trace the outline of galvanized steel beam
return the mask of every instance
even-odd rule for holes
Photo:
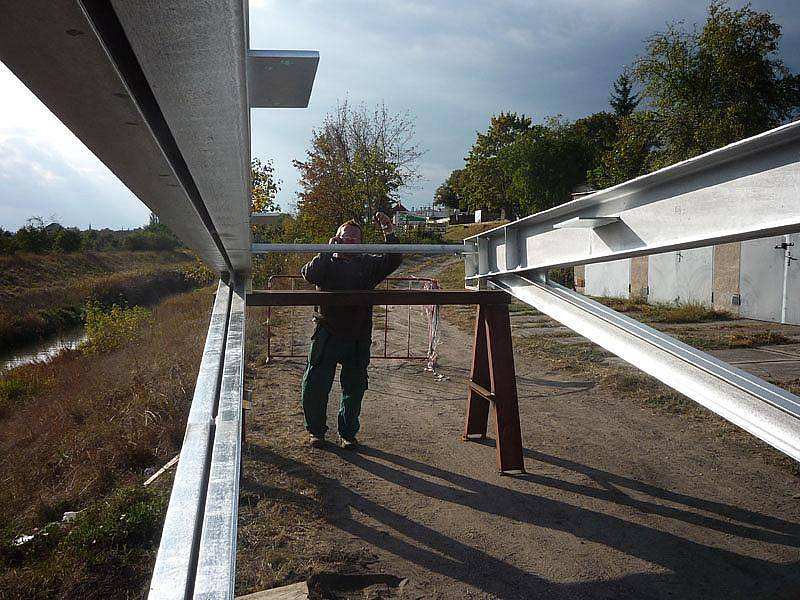
[[[102,33],[107,27],[100,25],[101,16],[90,8],[97,5],[109,10],[107,3],[87,3],[88,11],[79,2],[53,2],[49,0],[27,0],[23,2],[6,3],[0,21],[0,59],[87,147],[188,245],[197,251],[209,265],[220,271],[229,270],[225,256],[209,232],[207,226],[184,186],[185,172],[168,148],[168,136],[150,121],[155,108],[145,99],[147,84],[133,74],[139,66],[134,61],[123,67],[117,65],[107,44]],[[116,41],[123,46],[127,43],[125,37],[116,36]]]
[[[439,289],[426,290],[376,289],[370,290],[327,291],[303,290],[255,290],[247,295],[247,306],[309,306],[326,305],[330,306],[421,305],[506,305],[511,302],[508,294],[494,290],[473,291],[464,289],[454,290]]]
[[[215,419],[215,430],[204,516],[197,563],[197,572],[193,596],[209,600],[234,599],[235,569],[242,429],[242,405],[244,374],[245,301],[244,285],[236,284],[232,294],[218,409]]]
[[[477,255],[466,260],[467,280],[507,273],[523,274],[549,268],[591,263],[800,231],[800,125],[798,121],[573,201],[466,239],[464,244]]]
[[[716,358],[555,283],[525,278],[517,275],[503,275],[490,279],[490,284],[511,294],[611,352],[796,460],[800,461],[800,398],[757,377],[725,363]]]
[[[430,255],[449,254],[463,254],[466,246],[459,244],[319,244],[297,243],[254,243],[252,247],[252,254],[263,254],[279,252],[318,253],[328,252],[361,254],[365,253],[376,254],[392,253],[405,254],[426,254]]]
[[[250,98],[254,107],[298,107],[307,105],[319,57],[316,51],[248,51],[247,4],[244,0],[223,0],[199,3],[191,0],[81,0],[66,2],[30,0],[6,4],[0,24],[0,60],[146,205],[190,247],[219,272],[247,273],[250,268]]]
[[[175,140],[214,226],[213,232],[221,239],[234,271],[250,271],[250,239],[249,218],[250,196],[250,120],[248,100],[247,65],[248,41],[246,3],[241,0],[219,0],[199,4],[193,0],[110,0],[172,135]]]
[[[203,524],[216,410],[222,376],[231,299],[231,288],[220,280],[218,287],[180,455],[149,591],[150,600],[181,600],[190,596],[193,589],[201,530]]]
[[[319,53],[315,51],[256,50],[249,50],[247,60],[249,104],[251,108],[304,108],[308,106],[313,83],[319,61]]]

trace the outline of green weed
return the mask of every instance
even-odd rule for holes
[[[142,325],[151,322],[151,311],[141,306],[127,307],[114,304],[106,310],[98,301],[92,301],[85,304],[87,342],[80,347],[85,353],[106,352],[118,347],[125,341],[131,338]]]

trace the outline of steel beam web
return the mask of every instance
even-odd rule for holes
[[[138,59],[114,10],[109,2],[101,0],[80,0],[85,13],[90,20],[111,61],[125,83],[132,98],[135,102],[154,137],[185,191],[188,198],[207,230],[230,272],[234,270],[230,257],[199,191],[181,150],[166,120],[143,71]]]

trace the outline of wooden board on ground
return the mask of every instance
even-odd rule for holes
[[[272,589],[237,597],[237,600],[308,600],[308,587],[305,581],[293,584]]]

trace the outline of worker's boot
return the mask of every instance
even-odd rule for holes
[[[351,450],[356,450],[359,446],[358,442],[355,437],[348,438],[340,436],[340,445],[342,449]]]

